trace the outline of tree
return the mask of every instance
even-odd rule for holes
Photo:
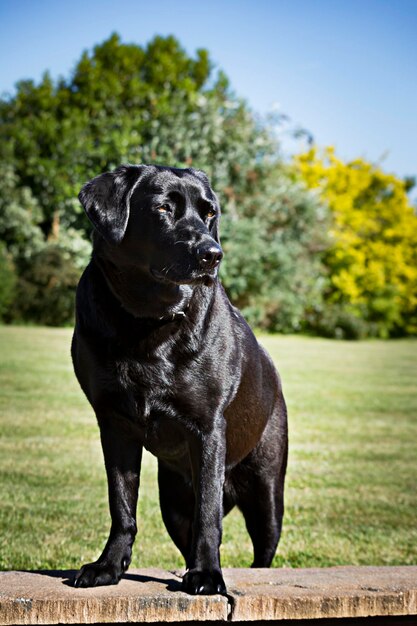
[[[3,242],[0,241],[0,321],[8,318],[10,307],[12,304],[15,297],[16,283],[17,280],[13,263],[10,255],[7,251],[6,247]]]
[[[20,320],[57,325],[70,322],[73,317],[73,298],[80,271],[87,264],[91,249],[90,243],[72,228],[66,229],[60,234],[51,232],[46,240],[42,230],[43,215],[38,201],[33,195],[31,189],[25,186],[19,186],[19,180],[12,166],[5,162],[2,167],[3,176],[0,194],[0,318]]]
[[[284,332],[295,332],[305,329],[309,310],[321,306],[326,280],[322,259],[327,246],[327,212],[301,182],[296,180],[289,169],[280,163],[260,166],[249,172],[245,186],[239,189],[229,189],[229,211],[222,219],[222,242],[226,253],[223,267],[221,271],[222,279],[233,301],[253,325],[268,330]]]
[[[184,128],[195,129],[194,137],[211,129],[202,128],[201,109],[206,102],[208,109],[218,111],[228,106],[228,84],[223,75],[213,76],[207,51],[198,50],[195,59],[188,57],[174,37],[155,37],[146,48],[121,43],[118,35],[112,35],[108,40],[95,47],[92,53],[84,52],[69,80],[61,79],[55,83],[46,72],[39,86],[28,80],[18,83],[16,96],[0,102],[0,159],[13,165],[20,185],[29,187],[42,209],[42,230],[47,238],[59,231],[60,224],[64,227],[87,228],[87,222],[76,198],[81,184],[98,173],[113,168],[123,162],[167,161],[178,165],[197,160],[202,141],[184,141]],[[180,135],[173,134],[173,129],[180,130]]]
[[[74,294],[73,268],[82,265],[88,256],[90,226],[77,199],[78,190],[85,181],[122,163],[158,163],[181,167],[194,166],[207,172],[220,198],[224,214],[223,237],[227,254],[222,277],[233,300],[243,308],[250,321],[261,327],[289,331],[302,328],[307,306],[318,306],[325,281],[320,278],[324,215],[319,205],[300,184],[295,184],[291,172],[282,166],[277,142],[271,128],[256,117],[244,101],[236,97],[223,73],[215,71],[206,50],[198,50],[193,58],[188,56],[174,37],[156,37],[145,47],[122,43],[116,34],[89,52],[84,52],[70,77],[54,81],[46,73],[38,85],[30,81],[19,82],[15,96],[0,102],[0,159],[10,170],[12,193],[18,200],[14,207],[19,228],[3,231],[5,243],[19,274],[14,315],[46,323],[68,322],[72,314],[71,298]],[[0,200],[6,207],[10,192],[6,185],[0,192]],[[61,313],[52,320],[50,308],[52,300]],[[39,303],[24,303],[25,294],[31,294]],[[63,275],[66,262],[69,275]]]
[[[367,323],[367,332],[384,337],[404,333],[417,334],[417,218],[407,196],[408,183],[382,171],[379,167],[360,159],[345,163],[337,157],[333,149],[328,147],[322,154],[314,148],[295,159],[297,169],[310,189],[316,190],[331,209],[333,220],[331,232],[333,243],[326,255],[325,262],[330,274],[330,285],[327,295],[328,302],[338,306],[358,318],[363,318]]]
[[[26,265],[19,277],[12,311],[15,319],[20,319],[34,323],[53,326],[60,326],[73,323],[74,314],[74,294],[79,279],[80,273],[72,252],[56,242],[48,242],[44,247],[32,256],[30,264]]]
[[[43,237],[41,228],[42,214],[38,201],[33,195],[31,189],[25,186],[19,185],[19,179],[12,165],[6,162],[1,164],[2,178],[2,183],[0,187],[0,237],[14,261],[18,263],[22,260],[30,257],[33,252],[39,250],[43,243]]]

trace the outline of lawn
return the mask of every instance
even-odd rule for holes
[[[261,338],[281,371],[289,412],[290,453],[286,495],[286,512],[283,535],[274,565],[296,567],[359,564],[389,565],[417,563],[417,342],[413,340],[346,342],[313,338],[272,336]],[[98,557],[107,537],[109,524],[105,475],[95,418],[75,379],[69,353],[71,330],[15,327],[0,327],[0,569],[73,568]],[[173,568],[182,566],[182,559],[167,535],[159,513],[155,460],[149,455],[145,455],[139,509],[139,530],[132,565],[137,567],[154,566]],[[249,566],[251,559],[251,547],[240,512],[234,511],[225,519],[222,558],[223,566]]]

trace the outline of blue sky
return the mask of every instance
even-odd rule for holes
[[[12,92],[17,80],[24,78],[39,80],[44,70],[49,69],[53,77],[68,75],[84,49],[89,49],[117,30],[123,41],[144,44],[156,34],[174,34],[191,55],[199,47],[207,48],[215,64],[226,72],[236,93],[245,98],[254,109],[262,114],[275,107],[309,130],[319,145],[335,144],[339,155],[346,159],[362,156],[376,162],[382,161],[382,167],[401,176],[417,175],[417,0],[213,0],[206,2],[183,0],[119,0],[53,0],[0,0],[0,92]]]

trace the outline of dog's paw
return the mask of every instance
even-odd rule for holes
[[[86,564],[78,571],[74,579],[74,587],[91,587],[117,584],[120,580],[126,568],[118,567],[112,564],[95,562],[95,563]]]
[[[193,569],[186,572],[182,581],[182,590],[190,594],[197,595],[201,595],[226,594],[226,587],[220,570],[201,570]]]

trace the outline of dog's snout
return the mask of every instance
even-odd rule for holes
[[[203,246],[199,247],[197,251],[197,255],[200,266],[204,269],[210,270],[216,268],[219,264],[223,256],[223,253],[220,247],[213,244],[209,246]]]

